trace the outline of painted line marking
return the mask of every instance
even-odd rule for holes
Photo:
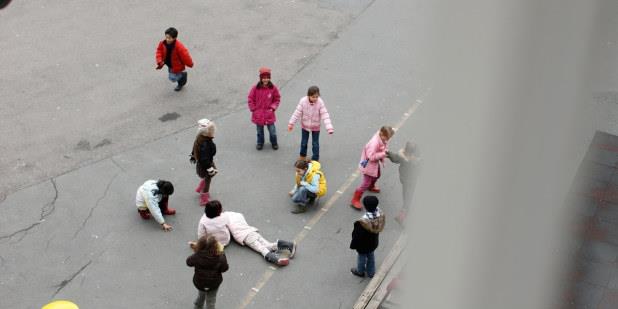
[[[311,229],[332,206],[338,199],[352,184],[360,175],[358,168],[347,179],[336,192],[337,194],[332,195],[323,207],[321,212],[316,213],[296,236],[293,240],[298,244],[304,239]],[[274,273],[276,269],[271,266],[272,268],[267,269],[257,283],[245,297],[237,309],[242,309],[246,308],[257,294],[262,287],[267,283]],[[416,110],[422,101],[416,100],[418,104],[414,104],[405,112],[400,120],[393,128],[397,131]]]

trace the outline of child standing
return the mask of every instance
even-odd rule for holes
[[[418,156],[418,151],[415,143],[408,141],[400,151],[396,153],[387,151],[387,157],[392,162],[399,165],[399,174],[400,182],[402,185],[403,205],[395,219],[395,220],[403,226],[412,200],[412,196],[415,188],[418,175],[418,168],[420,164],[420,159]]]
[[[329,114],[322,99],[320,97],[319,87],[315,86],[308,87],[307,97],[302,97],[288,123],[288,131],[292,131],[295,124],[300,118],[301,122],[301,136],[300,159],[306,159],[309,135],[311,132],[312,142],[312,156],[311,160],[315,161],[319,161],[319,144],[320,122],[323,121],[328,133],[332,135],[334,131]]]
[[[380,189],[376,186],[376,182],[380,176],[381,168],[388,149],[388,142],[394,134],[393,128],[389,126],[383,126],[380,129],[364,147],[359,165],[359,169],[363,175],[362,183],[355,191],[351,202],[351,206],[358,210],[361,210],[360,200],[364,192],[368,190],[372,192],[379,193]]]
[[[166,223],[163,215],[174,215],[176,210],[168,206],[169,196],[173,194],[174,188],[171,182],[163,180],[148,180],[138,188],[136,195],[136,202],[137,210],[141,218],[148,221],[152,215],[161,226],[164,231],[172,231],[172,226]]]
[[[217,291],[223,279],[222,273],[227,271],[229,267],[226,257],[223,251],[223,246],[212,236],[203,236],[198,239],[196,244],[193,248],[194,254],[188,257],[186,261],[187,266],[195,268],[193,279],[194,286],[198,289],[198,296],[194,303],[196,309],[202,309],[206,300],[206,309],[215,309],[216,297]]]
[[[179,83],[174,90],[179,92],[187,82],[187,73],[184,68],[187,66],[192,68],[194,64],[187,48],[177,39],[178,33],[177,29],[170,27],[165,32],[165,39],[159,42],[156,52],[157,71],[161,69],[167,64],[169,73],[168,77],[170,81]]]
[[[383,230],[385,223],[385,216],[378,207],[379,200],[374,196],[367,196],[363,198],[363,202],[366,212],[359,220],[355,221],[350,245],[350,249],[355,249],[357,252],[357,267],[351,269],[352,274],[363,278],[366,274],[371,279],[375,273],[375,259],[374,252],[379,244],[379,233]]]
[[[250,89],[248,96],[248,107],[252,114],[252,122],[256,125],[257,133],[257,139],[256,150],[262,150],[264,142],[264,125],[268,128],[270,144],[275,151],[278,147],[275,123],[276,119],[275,112],[279,105],[280,101],[280,94],[278,89],[271,81],[271,70],[265,67],[259,68],[259,75],[260,81]]]
[[[204,118],[198,121],[197,135],[193,145],[190,162],[196,164],[196,172],[198,177],[202,178],[198,186],[195,191],[200,194],[200,205],[203,206],[208,202],[210,198],[209,191],[211,180],[218,172],[214,163],[214,157],[216,153],[216,146],[213,141],[216,128],[214,122]]]
[[[295,167],[296,171],[294,188],[288,193],[297,207],[290,212],[296,214],[306,212],[308,206],[312,204],[318,196],[319,197],[324,196],[327,191],[326,180],[324,174],[320,169],[321,165],[318,161],[307,162],[306,160],[296,160]]]

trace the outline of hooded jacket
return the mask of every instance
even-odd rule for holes
[[[218,255],[210,255],[207,251],[203,250],[188,257],[186,261],[187,266],[195,267],[195,270],[193,278],[193,282],[196,288],[203,291],[206,288],[217,288],[223,281],[222,273],[227,271],[229,267],[225,254],[222,252]]]
[[[272,83],[268,86],[264,86],[259,84],[252,87],[248,95],[248,105],[249,109],[252,113],[252,122],[257,125],[267,125],[274,124],[276,121],[275,111],[278,107],[280,103],[280,94],[278,88]]]
[[[364,217],[354,222],[354,228],[352,234],[352,239],[350,245],[350,249],[355,249],[359,253],[364,254],[372,252],[379,246],[379,233],[383,230],[385,223],[385,218],[384,214],[380,213],[379,216],[373,219],[368,219]]]

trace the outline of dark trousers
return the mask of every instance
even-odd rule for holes
[[[319,161],[319,139],[320,131],[311,131],[312,143],[312,156],[311,160]],[[307,150],[309,135],[310,132],[302,128],[301,133],[301,141],[300,156],[306,157],[307,155]]]

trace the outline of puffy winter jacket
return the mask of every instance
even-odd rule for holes
[[[172,65],[171,70],[174,73],[179,73],[185,71],[185,66],[192,67],[194,64],[187,48],[177,39],[176,39],[174,47],[172,51],[171,60]],[[157,64],[165,62],[167,51],[165,44],[165,39],[158,44],[156,51],[156,60]]]
[[[328,133],[333,133],[333,128],[329,114],[321,98],[319,98],[315,104],[311,104],[308,97],[306,96],[301,98],[294,112],[289,121],[289,125],[293,125],[300,119],[302,128],[308,131],[320,131],[320,122],[323,121]]]
[[[261,83],[252,87],[248,95],[248,105],[249,109],[252,113],[252,122],[257,125],[265,125],[274,124],[276,121],[275,111],[278,107],[280,103],[280,93],[276,86],[271,84],[271,86],[267,87],[262,86]]]
[[[196,288],[203,291],[206,288],[217,288],[223,281],[222,273],[227,271],[229,267],[225,254],[222,252],[218,255],[210,255],[207,251],[203,250],[196,253],[188,257],[186,261],[187,266],[195,267],[195,270],[193,278],[193,282]]]

